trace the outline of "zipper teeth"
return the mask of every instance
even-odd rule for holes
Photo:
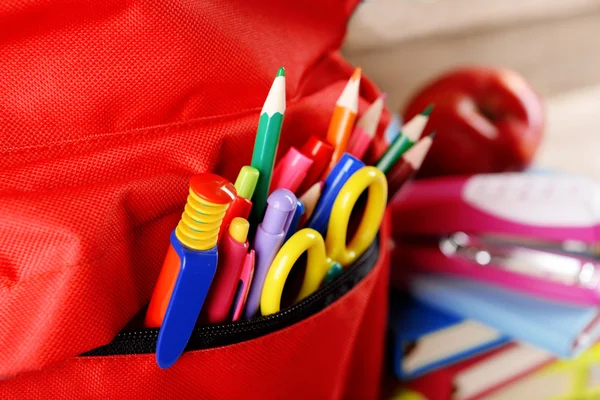
[[[290,314],[297,312],[309,307],[314,303],[319,301],[354,278],[353,273],[356,270],[361,268],[363,263],[370,258],[372,254],[377,248],[377,241],[367,249],[367,250],[347,271],[335,280],[300,302],[284,310],[272,315],[260,317],[256,319],[245,321],[238,321],[231,323],[224,324],[203,326],[195,328],[189,340],[199,339],[216,335],[223,335],[247,332],[251,330],[263,329],[268,326],[276,323]],[[142,330],[132,331],[124,331],[117,334],[112,343],[126,341],[133,339],[153,341],[157,340],[158,336],[159,328],[146,328]]]

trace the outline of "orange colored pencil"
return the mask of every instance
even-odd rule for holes
[[[331,162],[321,178],[324,179],[346,150],[358,111],[358,104],[361,72],[361,68],[356,68],[337,101],[329,126],[326,138],[328,142],[335,147]]]

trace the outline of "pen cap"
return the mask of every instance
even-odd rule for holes
[[[293,193],[286,189],[277,189],[267,198],[267,204],[268,204],[264,218],[261,224],[261,228],[266,232],[272,234],[279,234],[283,232],[290,216],[290,213],[294,212],[296,205],[296,198]]]
[[[317,158],[319,159],[324,158],[330,158],[334,150],[331,144],[327,143],[312,134],[299,151],[307,156],[314,159]]]
[[[229,225],[234,218],[239,217],[246,219],[249,217],[252,206],[251,200],[247,199],[237,196],[232,202],[227,209],[220,228],[219,233],[219,241],[225,232],[228,232]]]
[[[208,250],[216,245],[224,216],[232,200],[236,198],[236,189],[230,182],[220,176],[208,173],[204,173],[193,176],[190,180],[190,187],[189,194],[182,218],[176,228],[176,236],[186,247],[197,250]]]
[[[240,171],[234,185],[237,191],[237,195],[242,198],[247,199],[251,199],[254,193],[259,176],[259,172],[256,168],[249,166],[243,166]]]
[[[301,200],[298,199],[296,207],[293,214],[291,218],[289,218],[290,222],[289,225],[285,229],[286,237],[285,235],[284,243],[296,232],[300,223],[301,218],[305,212],[305,208]]]
[[[302,166],[307,164],[310,165],[313,161],[307,156],[294,147],[292,145],[288,150],[280,162],[284,165],[287,165],[291,167]]]
[[[355,172],[366,165],[363,162],[357,158],[347,153],[344,153],[338,162],[331,171],[326,178],[325,183],[325,190],[327,193],[328,188],[337,187],[340,183],[344,182]],[[342,188],[340,186],[337,191]]]
[[[210,173],[201,173],[191,177],[190,182],[190,187],[197,196],[199,201],[204,205],[208,207],[214,206],[217,207],[230,204],[236,195],[236,188],[228,180],[218,175]]]
[[[295,197],[295,204],[293,210],[292,210],[288,213],[288,217],[284,225],[283,231],[286,235],[288,231],[289,230],[293,220],[296,213],[297,205],[298,200]]]
[[[247,239],[249,228],[249,223],[245,218],[235,217],[231,222],[229,226],[229,234],[236,242],[241,243],[245,243]]]
[[[273,191],[280,188],[284,188],[289,190],[292,192],[296,192],[302,182],[306,177],[309,170],[313,163],[313,160],[292,146],[278,163],[274,170],[270,190]]]

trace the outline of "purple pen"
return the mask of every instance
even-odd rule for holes
[[[244,319],[252,319],[258,312],[265,279],[271,265],[284,240],[286,232],[297,204],[297,198],[292,192],[286,189],[277,189],[267,199],[267,207],[264,218],[257,228],[253,247],[255,251],[255,269],[244,312]]]

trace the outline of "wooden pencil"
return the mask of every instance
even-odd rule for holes
[[[421,135],[428,121],[429,116],[434,106],[428,106],[423,112],[412,119],[403,127],[401,132],[376,164],[376,167],[387,175],[394,166],[406,151],[412,147]]]
[[[348,145],[347,152],[362,160],[367,151],[372,140],[376,133],[384,106],[385,94],[382,94],[377,100],[373,102],[365,112],[358,120],[350,138]]]
[[[332,168],[338,162],[342,155],[346,151],[358,110],[358,104],[361,72],[361,68],[356,68],[337,101],[329,126],[326,138],[328,142],[334,146],[334,151],[331,162],[321,178],[324,179]]]
[[[300,226],[303,226],[304,224],[311,216],[321,195],[324,185],[324,181],[319,181],[307,190],[299,199],[304,205],[305,209],[304,214],[301,219]]]
[[[251,222],[254,227],[262,220],[267,204],[266,200],[269,193],[274,162],[279,142],[286,106],[286,93],[285,72],[284,68],[280,68],[273,82],[270,90],[263,106],[260,116],[252,158],[251,165],[259,171],[259,175],[253,198],[253,205],[251,213]]]

